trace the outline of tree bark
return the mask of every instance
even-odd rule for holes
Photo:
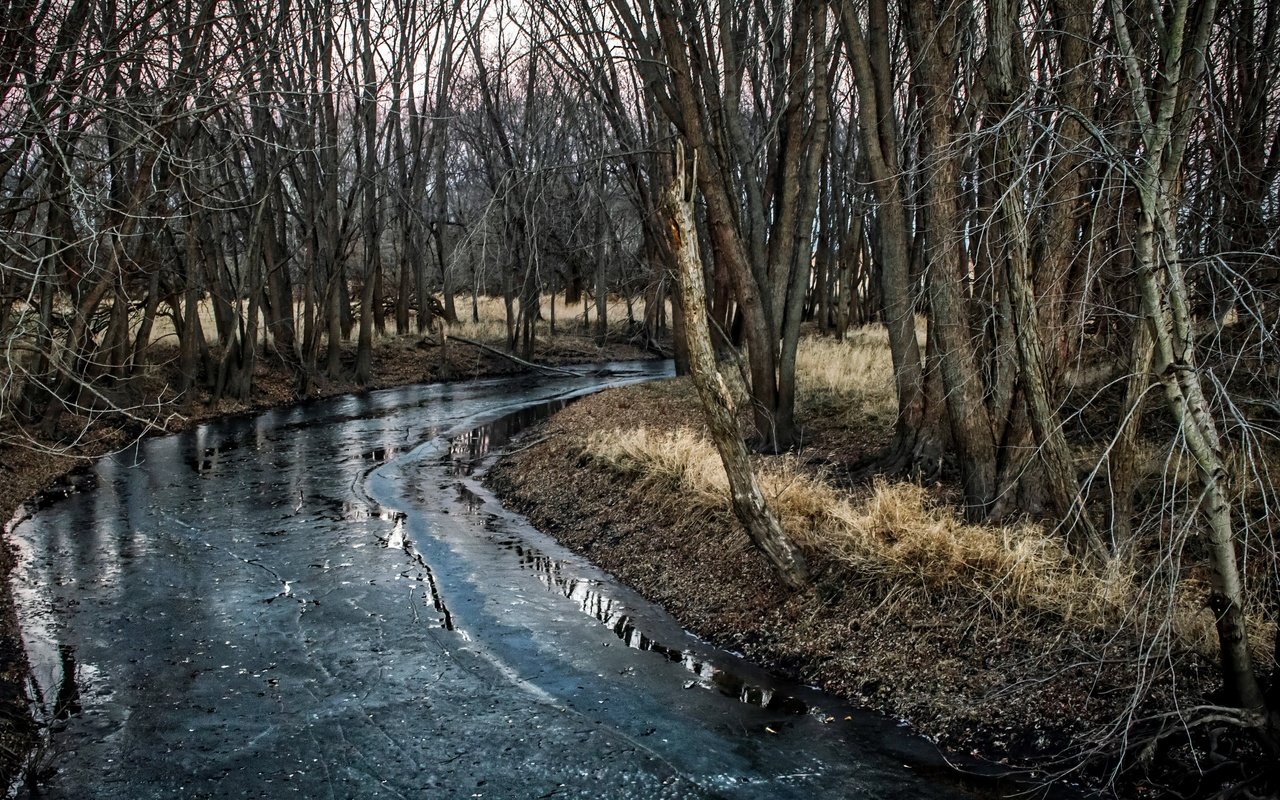
[[[1198,5],[1194,28],[1188,31],[1189,0],[1176,0],[1161,28],[1160,70],[1165,82],[1153,103],[1139,56],[1130,39],[1126,11],[1117,0],[1109,3],[1129,86],[1131,102],[1143,136],[1143,164],[1135,177],[1139,203],[1134,258],[1144,315],[1154,346],[1153,370],[1195,462],[1202,491],[1199,508],[1208,529],[1211,594],[1210,605],[1216,617],[1225,687],[1232,701],[1244,708],[1262,708],[1266,702],[1252,661],[1245,616],[1245,593],[1239,567],[1222,444],[1203,390],[1201,369],[1197,362],[1184,268],[1178,256],[1177,220],[1174,199],[1192,117],[1185,112],[1198,102],[1210,28],[1218,3],[1214,0]]]
[[[729,482],[733,509],[752,541],[767,558],[784,584],[793,589],[803,588],[809,579],[805,558],[787,537],[765,499],[754,474],[745,443],[739,434],[732,396],[716,365],[707,318],[705,283],[698,251],[692,204],[684,178],[683,157],[677,163],[676,176],[663,201],[677,266],[676,272],[692,376],[714,442],[723,462]]]
[[[998,196],[999,242],[988,246],[1004,254],[1003,274],[1006,280],[1021,381],[1028,419],[1042,456],[1049,499],[1068,532],[1068,539],[1079,552],[1104,558],[1107,550],[1086,506],[1060,419],[1049,401],[1049,371],[1043,353],[1042,323],[1033,281],[1024,187],[1019,176],[1023,173],[1020,158],[1025,146],[1022,140],[1019,101],[1014,85],[1016,26],[1016,3],[1011,0],[991,0],[988,5],[990,107],[1000,116],[1000,127],[993,150],[992,178]]]
[[[766,302],[749,262],[746,247],[734,223],[734,205],[719,169],[705,162],[696,177],[706,204],[713,250],[718,264],[723,264],[731,277],[743,317],[748,350],[753,400],[753,418],[757,434],[763,443],[776,443],[773,411],[777,406],[775,346],[771,338]],[[671,10],[661,2],[656,5],[659,29],[670,67],[670,74],[678,110],[675,121],[696,160],[705,161],[714,158],[713,148],[709,146],[699,107],[686,47]]]
[[[888,53],[888,14],[885,0],[871,0],[869,11],[870,45],[852,0],[834,0],[858,90],[859,133],[865,155],[865,161],[877,203],[877,265],[883,303],[883,316],[890,343],[898,405],[894,444],[888,459],[894,469],[905,467],[915,458],[915,452],[936,450],[936,434],[925,426],[925,401],[922,359],[915,323],[907,214],[898,155],[899,139],[892,100],[892,76]]]
[[[957,82],[954,50],[957,46],[955,8],[947,7],[941,17],[936,15],[932,0],[906,0],[908,39],[916,92],[922,112],[923,199],[926,224],[927,293],[931,315],[930,324],[936,331],[947,408],[965,492],[966,516],[973,521],[984,518],[996,494],[996,451],[990,415],[984,399],[984,382],[975,355],[960,258],[959,167],[953,134],[953,88]]]

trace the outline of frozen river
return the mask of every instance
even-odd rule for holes
[[[21,555],[14,588],[43,718],[53,727],[46,759],[54,769],[44,796],[75,798],[273,797],[918,798],[969,796],[931,747],[887,719],[853,711],[811,689],[785,683],[687,634],[666,614],[501,508],[476,480],[490,453],[516,427],[579,394],[667,374],[669,364],[618,364],[573,378],[508,378],[380,391],[203,425],[189,433],[150,440],[95,465],[90,488],[41,507],[12,531]]]

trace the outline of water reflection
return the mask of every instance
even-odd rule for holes
[[[428,602],[439,615],[441,628],[451,631],[455,630],[453,616],[443,598],[436,575],[422,554],[416,547],[406,528],[406,516],[399,512],[392,512],[381,518],[394,520],[395,524],[390,534],[379,542],[382,547],[402,551],[422,571],[413,578],[426,585],[422,597],[424,602]],[[409,572],[405,571],[402,576],[409,577]]]
[[[745,703],[781,713],[801,715],[809,712],[809,706],[803,701],[772,688],[751,683],[739,675],[700,658],[695,654],[657,641],[641,630],[623,605],[602,591],[600,581],[565,576],[560,562],[516,540],[505,540],[498,543],[500,547],[515,554],[521,567],[532,571],[546,587],[575,602],[579,610],[597,619],[629,647],[658,654],[669,661],[680,664],[695,677],[697,683]]]
[[[76,677],[75,648],[67,644],[60,644],[59,653],[62,670],[62,678],[54,704],[53,715],[55,719],[65,719],[80,711],[80,692]]]
[[[98,479],[91,467],[79,467],[57,478],[25,504],[25,510],[28,515],[35,511],[46,509],[65,498],[73,494],[90,491],[98,486]]]
[[[484,457],[504,446],[517,434],[566,407],[575,398],[563,398],[524,408],[450,439],[447,450],[441,457],[441,462],[452,476],[470,476]]]
[[[642,631],[623,605],[600,590],[602,584],[598,581],[566,576],[560,563],[517,539],[500,539],[497,543],[502,549],[515,555],[521,568],[532,571],[548,589],[559,592],[608,628],[629,647],[655,653],[669,661],[683,666],[695,679],[691,684],[714,689],[743,703],[782,713],[801,715],[811,710],[805,702],[770,687],[754,684],[737,674],[699,658],[694,654],[658,641]],[[462,478],[472,476],[486,456],[504,446],[519,433],[567,406],[571,400],[562,399],[525,408],[451,438],[439,461],[450,475]],[[478,514],[484,500],[463,482],[454,483],[457,502],[465,507],[467,514]],[[485,530],[502,535],[504,527],[501,518],[490,514],[485,521]]]
[[[361,454],[361,459],[365,461],[369,461],[377,463],[382,463],[395,456],[398,451],[395,445],[376,447]]]
[[[457,500],[466,507],[466,514],[477,514],[483,504],[483,499],[478,495],[462,483],[458,483],[455,488],[457,492]]]
[[[64,721],[81,712],[81,692],[77,677],[78,672],[74,646],[68,644],[58,644],[59,673],[57,690],[51,708],[39,682],[34,673],[28,675],[29,687],[34,709],[49,722]]]

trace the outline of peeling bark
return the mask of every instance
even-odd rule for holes
[[[784,533],[779,522],[766,502],[750,463],[747,447],[738,432],[735,406],[730,390],[717,368],[707,319],[706,292],[693,215],[692,201],[684,179],[684,164],[682,156],[677,161],[676,177],[663,199],[663,211],[667,215],[673,251],[676,255],[676,271],[692,376],[714,442],[723,462],[729,483],[733,508],[751,540],[770,562],[781,580],[793,590],[808,584],[809,577],[805,558]]]

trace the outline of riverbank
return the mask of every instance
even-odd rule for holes
[[[767,489],[817,575],[810,591],[789,594],[742,534],[714,477],[718,464],[706,441],[700,412],[691,385],[678,380],[605,392],[579,401],[541,426],[490,471],[488,481],[506,505],[667,609],[694,633],[776,671],[903,720],[945,750],[1025,769],[1039,780],[1081,783],[1104,796],[1207,796],[1257,775],[1257,759],[1246,752],[1226,776],[1198,735],[1171,735],[1181,709],[1213,703],[1218,680],[1211,644],[1212,617],[1193,604],[1171,615],[1163,632],[1145,627],[1156,620],[1131,575],[1089,576],[1037,527],[991,528],[964,525],[951,509],[947,485],[849,481],[845,466],[859,463],[884,447],[893,415],[883,407],[837,419],[810,398],[807,443],[797,456],[759,458]]]
[[[859,483],[848,468],[883,448],[892,419],[892,392],[874,381],[884,365],[838,360],[827,346],[802,352],[811,377],[817,364],[830,368],[826,386],[859,397],[856,408],[840,398],[801,395],[807,442],[798,455],[759,460],[770,476],[769,494],[783,509],[789,530],[798,530],[817,577],[812,591],[787,594],[747,544],[713,485],[717,462],[700,442],[701,417],[689,386],[677,380],[583,399],[534,432],[490,473],[503,500],[564,542],[672,611],[690,630],[778,671],[898,717],[948,750],[1007,764],[1031,765],[1041,774],[1117,785],[1125,796],[1159,796],[1168,785],[1194,796],[1195,769],[1214,772],[1198,742],[1186,737],[1152,738],[1153,724],[1169,711],[1212,701],[1217,675],[1210,656],[1189,639],[1207,616],[1197,607],[1170,622],[1180,638],[1155,640],[1138,635],[1134,621],[1109,615],[1108,608],[1133,608],[1133,595],[1105,593],[1125,586],[1125,575],[1108,584],[1050,567],[1063,561],[1041,530],[964,526],[948,511],[952,495],[946,484]],[[438,378],[431,349],[407,340],[383,342],[375,359],[379,387]],[[519,367],[483,350],[454,346],[449,370],[458,378],[511,373]],[[196,407],[178,426],[290,402],[287,386],[264,378],[253,404],[237,407]],[[544,364],[637,357],[634,350],[561,342],[536,356]],[[1122,775],[1110,773],[1117,738],[1146,759]],[[21,673],[14,673],[15,708],[25,709]],[[21,656],[9,607],[6,642]],[[355,388],[334,383],[316,396],[340,394]],[[824,539],[821,527],[839,527],[844,540]],[[1154,646],[1162,648],[1153,662],[1132,657]],[[72,457],[71,466],[88,458],[85,446]],[[1085,772],[1078,766],[1085,755],[1097,756]],[[20,464],[11,474],[39,475]]]
[[[26,660],[9,583],[15,557],[7,536],[29,500],[77,491],[74,471],[99,457],[119,449],[141,437],[178,432],[219,417],[253,413],[297,403],[288,370],[263,358],[257,369],[253,396],[247,401],[208,402],[208,395],[197,395],[190,404],[165,403],[166,355],[159,351],[154,369],[146,380],[150,416],[161,422],[148,430],[127,419],[107,416],[92,421],[67,415],[61,428],[62,438],[56,441],[24,436],[11,420],[0,421],[6,428],[0,447],[0,514],[5,521],[3,544],[0,548],[0,724],[0,788],[7,790],[26,763],[27,755],[38,742],[38,732],[30,721]],[[458,342],[448,344],[446,361],[437,342],[417,336],[381,339],[375,346],[372,383],[363,389],[349,380],[321,380],[307,400],[417,383],[519,374],[530,369],[491,351]],[[533,361],[550,366],[647,358],[652,357],[616,333],[608,343],[599,347],[588,334],[562,330],[556,337],[541,339]],[[348,363],[355,357],[352,352],[346,354]]]

